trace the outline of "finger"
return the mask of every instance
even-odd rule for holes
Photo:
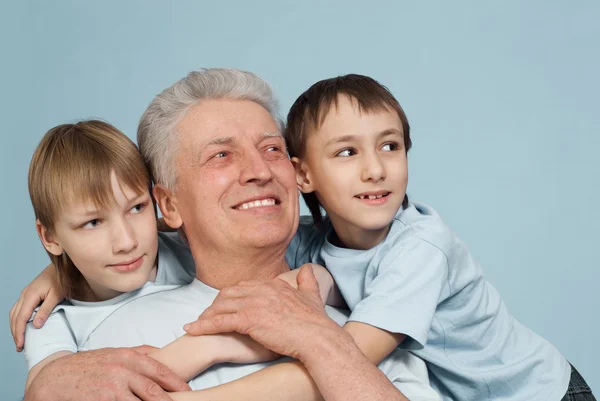
[[[257,280],[245,280],[243,281],[239,281],[241,282],[237,283],[237,286],[256,286],[264,284],[267,281]]]
[[[185,325],[184,329],[188,334],[197,336],[202,335],[215,334],[231,332],[237,332],[243,334],[248,334],[241,328],[239,314],[226,314],[224,315],[219,315],[205,319],[200,319],[194,322]]]
[[[129,401],[129,399],[133,400],[152,401],[169,401],[171,400],[164,390],[161,386],[145,377],[141,376],[135,376],[130,380],[129,385],[132,392],[131,396],[127,399]]]
[[[24,299],[14,317],[15,321],[15,331],[17,338],[17,346],[22,349],[24,342],[24,338],[25,328],[27,324],[31,318],[34,311],[40,302],[40,298],[31,298],[30,300]],[[35,320],[38,320],[37,313]]]
[[[203,311],[199,317],[203,319],[210,318],[218,315],[225,314],[236,313],[242,308],[244,304],[246,305],[250,304],[251,300],[247,296],[242,298],[235,298],[231,299],[225,298],[217,301]]]
[[[298,290],[304,294],[312,298],[316,298],[321,299],[319,289],[319,285],[313,272],[312,266],[310,264],[306,264],[302,266],[300,271],[297,277],[298,286]]]
[[[23,325],[19,319],[22,308],[23,303],[23,299],[21,297],[15,306],[13,314],[11,318],[11,329],[18,353],[22,350],[24,340],[24,333],[25,327],[26,321]]]
[[[227,287],[221,290],[213,302],[213,304],[224,298],[237,298],[246,297],[257,291],[257,285],[235,285],[237,286]]]
[[[41,328],[44,324],[52,311],[58,304],[61,300],[61,298],[54,290],[50,290],[45,298],[36,315],[35,319],[33,323],[34,327]]]
[[[189,385],[182,379],[171,371],[169,368],[148,356],[139,354],[134,352],[129,359],[129,364],[131,369],[148,379],[152,382],[159,385],[163,389],[170,391],[190,391]],[[136,383],[139,388],[145,392],[141,393],[136,392],[136,395],[141,396],[142,400],[146,400],[143,396],[148,393],[147,390],[143,390],[144,386],[137,381],[132,379],[132,383]],[[146,388],[150,389],[155,388],[149,383],[143,380]],[[167,398],[155,398],[156,400],[169,399]],[[154,400],[152,397],[147,400]]]
[[[126,392],[128,393],[123,393],[119,394],[117,400],[115,401],[141,401],[140,398],[139,398],[132,393],[130,392]]]

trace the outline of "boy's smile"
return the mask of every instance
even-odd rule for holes
[[[397,113],[391,110],[369,113],[361,112],[354,101],[345,96],[338,96],[337,107],[333,105],[319,129],[311,131],[308,135],[306,147],[306,156],[304,160],[293,159],[297,167],[299,188],[304,192],[314,192],[330,218],[338,237],[345,246],[357,249],[366,249],[376,245],[387,235],[390,223],[400,207],[405,196],[408,178],[407,160],[401,121]]]

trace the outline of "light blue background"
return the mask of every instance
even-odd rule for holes
[[[133,138],[140,115],[154,95],[194,68],[225,65],[254,71],[271,83],[281,100],[283,114],[300,93],[317,80],[349,72],[369,74],[388,86],[404,106],[413,128],[414,149],[410,154],[410,196],[433,205],[469,246],[518,319],[556,345],[600,394],[598,297],[600,274],[598,259],[600,214],[596,204],[600,196],[599,173],[600,3],[596,1],[367,1],[281,1],[260,2],[238,1],[4,1],[0,12],[1,164],[3,179],[2,281],[1,285],[0,376],[2,399],[15,400],[21,395],[26,373],[22,356],[15,353],[6,318],[21,289],[49,262],[36,237],[26,184],[27,170],[31,154],[45,131],[53,125],[81,118],[100,117],[116,125]]]

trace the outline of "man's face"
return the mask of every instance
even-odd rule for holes
[[[280,244],[284,250],[293,236],[297,227],[299,211],[294,169],[288,158],[284,141],[277,125],[267,110],[253,101],[220,99],[203,101],[189,110],[177,127],[177,151],[176,158],[177,182],[175,190],[174,203],[191,245],[200,244],[203,251],[241,251],[245,248],[261,248]]]

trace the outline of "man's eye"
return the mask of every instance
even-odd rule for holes
[[[219,152],[214,155],[215,158],[222,158],[226,157],[228,153],[225,151],[221,151],[223,152]]]
[[[341,157],[348,157],[356,154],[356,152],[352,149],[343,149],[334,156]]]
[[[381,149],[384,151],[394,151],[398,149],[398,144],[394,143],[387,143],[383,145]]]
[[[141,213],[144,210],[145,206],[143,203],[141,203],[136,205],[129,211],[135,214]]]
[[[82,228],[87,229],[95,228],[96,227],[100,224],[100,220],[98,219],[92,219],[83,225]]]
[[[272,146],[267,148],[267,151],[272,152],[282,151],[281,150],[281,148],[277,146]]]

